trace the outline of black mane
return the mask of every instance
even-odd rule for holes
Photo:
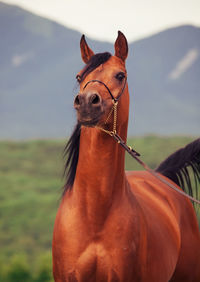
[[[73,185],[75,177],[77,164],[78,163],[79,151],[80,138],[81,126],[79,123],[77,123],[71,136],[66,145],[64,149],[64,157],[68,157],[67,158],[64,169],[64,175],[66,178],[66,182],[64,186],[64,188],[63,195],[64,195],[66,191],[71,189]]]
[[[64,186],[64,187],[63,196],[67,190],[71,190],[74,182],[76,171],[78,161],[79,153],[80,136],[81,130],[81,126],[78,122],[73,132],[64,149],[64,157],[66,157],[66,161],[64,169],[64,175],[66,178],[66,182]],[[99,53],[91,57],[91,58],[87,64],[84,68],[80,78],[81,78],[80,82],[91,72],[99,66],[107,61],[111,56],[111,54],[107,52],[103,53]]]
[[[164,175],[172,180],[186,192],[190,195],[194,197],[199,198],[200,171],[200,138],[189,144],[185,147],[178,150],[170,156],[160,164],[156,171]],[[191,177],[193,173],[194,183],[194,189],[192,186]]]

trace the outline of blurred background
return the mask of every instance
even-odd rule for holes
[[[142,154],[142,159],[154,168],[168,155],[198,137],[200,132],[200,2],[196,0],[187,1],[177,0],[164,1],[152,0],[148,1],[116,0],[105,1],[87,0],[83,1],[59,0],[19,0],[11,1],[0,1],[0,175],[0,281],[51,281],[51,243],[54,219],[58,207],[63,185],[62,175],[64,162],[62,158],[63,148],[76,122],[73,106],[73,99],[78,90],[75,79],[76,74],[83,66],[80,55],[79,46],[80,36],[84,33],[90,46],[96,53],[107,51],[114,53],[113,44],[117,36],[117,31],[121,30],[126,36],[129,42],[129,56],[127,60],[128,79],[130,94],[129,142]],[[127,157],[126,162],[126,169],[141,169]]]

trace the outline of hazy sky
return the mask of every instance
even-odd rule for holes
[[[12,4],[16,4],[33,12],[57,21],[58,22],[66,26],[80,31],[88,36],[96,39],[112,41],[116,38],[117,30],[123,31],[129,40],[133,40],[138,39],[166,28],[184,24],[192,24],[200,27],[200,0],[117,0],[6,0],[1,2]]]

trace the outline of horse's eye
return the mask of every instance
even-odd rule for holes
[[[78,75],[77,74],[76,79],[80,84],[81,80],[81,77],[82,76]]]
[[[125,74],[122,72],[120,72],[116,74],[115,78],[121,82],[125,77]]]

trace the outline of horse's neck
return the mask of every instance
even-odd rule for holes
[[[125,152],[110,136],[98,129],[92,128],[87,128],[83,127],[81,130],[79,157],[73,191],[74,195],[79,203],[83,213],[87,214],[88,217],[100,216],[99,220],[103,222],[108,213],[108,211],[111,207],[113,203],[117,198],[119,199],[124,191],[125,183],[125,173],[124,166]],[[126,138],[126,128],[119,133],[124,138]]]

